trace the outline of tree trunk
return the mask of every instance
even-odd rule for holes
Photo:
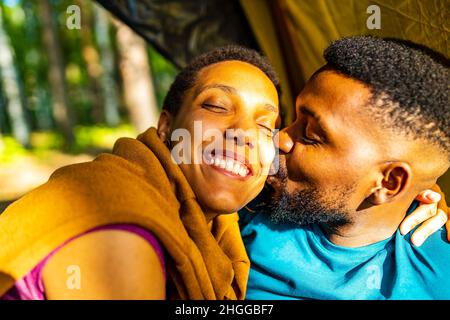
[[[141,132],[152,126],[156,126],[158,121],[159,113],[154,90],[148,58],[147,50],[145,41],[139,36],[134,33],[129,27],[116,21],[117,31],[117,42],[120,58],[120,70],[123,81],[123,86],[125,103],[129,113],[131,121],[137,131]]]
[[[119,109],[118,104],[119,98],[117,93],[118,91],[117,85],[114,78],[114,60],[113,51],[111,47],[111,41],[109,32],[110,28],[108,13],[102,8],[97,5],[94,5],[95,11],[95,26],[97,41],[99,47],[101,59],[100,59],[102,67],[100,82],[101,84],[104,102],[105,120],[108,125],[115,126],[120,122]]]
[[[74,140],[74,136],[72,128],[72,121],[73,115],[70,109],[65,76],[65,69],[62,57],[61,49],[58,36],[52,18],[52,11],[49,0],[38,0],[39,7],[39,11],[42,21],[42,30],[44,46],[48,56],[49,80],[52,93],[53,107],[53,116],[58,127],[65,139],[67,146],[73,145]]]
[[[3,27],[2,9],[0,6],[0,72],[3,82],[3,87],[6,97],[6,108],[10,118],[13,135],[22,145],[28,147],[30,143],[30,132],[26,118],[24,99],[22,99],[21,88],[17,71],[14,62],[14,55],[9,38]]]
[[[105,94],[101,95],[101,88],[99,80],[102,69],[98,52],[93,39],[93,6],[90,1],[82,0],[78,0],[77,3],[82,10],[81,11],[82,32],[80,33],[81,37],[82,55],[86,66],[88,77],[88,88],[89,100],[91,104],[91,115],[94,123],[100,123],[104,121],[104,117],[103,102],[102,98]]]

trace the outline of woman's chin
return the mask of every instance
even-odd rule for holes
[[[200,204],[205,211],[212,212],[219,214],[229,214],[237,211],[241,209],[257,195],[264,185],[264,179],[256,179],[253,177],[246,181],[242,181],[217,172],[213,169],[209,169],[208,171],[203,171],[201,176],[194,181],[199,181],[191,186],[194,191]]]
[[[202,208],[209,208],[208,212],[214,212],[218,214],[227,214],[236,212],[244,207],[258,195],[264,186],[264,180],[259,181],[255,181],[244,186],[238,185],[219,183],[221,184],[211,183],[205,183],[204,187],[196,192],[199,202],[203,204]]]
[[[207,199],[204,202],[199,200],[199,202],[203,202],[204,204],[202,207],[209,212],[213,212],[217,214],[228,214],[236,212],[246,205],[245,204],[249,201],[234,201],[232,196],[228,197],[224,195],[224,196],[212,199],[211,197]]]

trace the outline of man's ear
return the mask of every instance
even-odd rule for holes
[[[160,139],[164,142],[170,140],[170,137],[172,129],[173,118],[171,114],[166,110],[163,110],[160,115],[158,123],[157,132]]]
[[[368,198],[372,204],[377,205],[390,202],[402,195],[408,188],[411,182],[412,174],[411,167],[407,163],[401,162],[392,162],[387,165],[382,171],[379,181],[377,181],[377,186],[371,190],[371,194]]]

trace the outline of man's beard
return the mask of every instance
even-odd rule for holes
[[[290,224],[294,226],[299,226],[318,223],[326,227],[332,231],[344,225],[351,223],[351,212],[347,207],[346,202],[354,191],[354,187],[348,186],[340,186],[338,191],[335,188],[333,197],[320,191],[316,188],[311,187],[291,193],[287,192],[287,179],[288,177],[286,168],[280,167],[277,174],[280,184],[279,194],[276,196],[269,196],[262,207],[262,211],[269,215],[271,220],[275,223],[280,224]]]

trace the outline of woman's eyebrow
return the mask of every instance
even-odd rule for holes
[[[199,88],[195,91],[195,96],[199,95],[202,92],[208,89],[212,89],[214,88],[219,89],[229,94],[237,94],[237,90],[233,87],[221,84],[208,84],[210,85],[206,85]]]
[[[266,110],[267,110],[271,112],[278,113],[278,108],[272,105],[273,104],[266,103],[264,106]]]

